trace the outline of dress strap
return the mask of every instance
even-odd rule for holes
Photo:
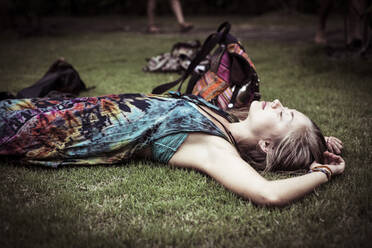
[[[235,118],[226,112],[222,110],[216,106],[208,102],[202,98],[198,96],[194,95],[181,95],[180,92],[169,91],[168,94],[175,98],[180,98],[190,102],[194,103],[200,107],[206,114],[221,125],[228,136],[230,143],[234,145],[239,153],[241,153],[240,152],[239,148],[235,139],[231,133],[226,127],[223,123],[210,113],[203,108],[206,107],[225,119],[231,123],[239,121],[235,116]]]
[[[240,151],[236,141],[234,137],[231,133],[226,127],[223,123],[214,116],[207,111],[201,106],[200,105],[200,109],[201,109],[206,113],[212,118],[220,124],[224,129],[228,136],[230,140],[230,143],[234,145],[239,153],[240,153]]]

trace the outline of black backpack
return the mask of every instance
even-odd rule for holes
[[[41,79],[31,86],[23,89],[19,91],[16,97],[19,98],[33,98],[50,96],[61,95],[67,96],[71,95],[76,96],[82,91],[87,90],[87,89],[84,83],[81,79],[78,72],[74,69],[72,65],[67,62],[63,59],[59,59],[53,63],[45,74]]]
[[[19,91],[16,96],[14,96],[7,92],[0,92],[0,100],[15,98],[30,98],[53,97],[75,97],[82,91],[87,90],[86,86],[80,77],[78,72],[74,68],[74,67],[63,59],[58,59],[53,63],[43,77],[34,84],[30,86]]]
[[[248,56],[243,47],[237,39],[229,33],[231,25],[226,22],[219,26],[216,33],[211,34],[204,42],[202,47],[181,77],[175,81],[158,86],[153,89],[152,93],[157,94],[161,94],[179,84],[177,92],[181,92],[181,88],[186,79],[190,77],[185,93],[188,94],[198,95],[211,102],[222,109],[245,106],[249,106],[252,101],[260,99],[259,88],[259,80],[254,65]],[[202,73],[195,69],[201,61],[205,60],[212,53],[209,65]]]

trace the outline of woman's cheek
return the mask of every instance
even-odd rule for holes
[[[259,134],[261,136],[265,136],[265,137],[269,135],[272,130],[273,132],[274,125],[273,127],[272,123],[268,122],[258,122],[257,125],[257,130],[256,128],[257,134]]]

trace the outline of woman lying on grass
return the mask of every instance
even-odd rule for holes
[[[233,116],[196,96],[147,96],[139,94],[123,94],[98,97],[88,97],[72,99],[27,99],[5,100],[0,102],[0,154],[15,157],[27,163],[56,167],[62,165],[77,165],[112,164],[135,158],[147,158],[177,167],[191,168],[204,172],[232,191],[258,204],[267,205],[284,205],[305,195],[321,184],[329,181],[332,175],[342,174],[346,164],[341,157],[327,151],[327,147],[335,153],[340,153],[342,142],[332,137],[326,142],[318,127],[306,116],[294,109],[285,108],[278,100],[271,102],[255,101],[251,104],[248,117],[240,121],[234,120]],[[305,169],[312,173],[286,179],[269,181],[260,175],[254,168],[266,171],[284,170],[289,171]]]

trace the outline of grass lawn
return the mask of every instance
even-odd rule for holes
[[[258,30],[273,30],[276,16],[254,18],[230,17],[200,17],[190,18],[197,28],[191,33],[182,35],[171,31],[156,35],[143,34],[144,27],[133,23],[145,24],[144,20],[126,20],[131,26],[126,31],[115,29],[106,32],[93,30],[62,32],[56,35],[19,39],[12,31],[0,35],[0,91],[18,91],[39,79],[56,58],[63,57],[74,65],[87,85],[97,87],[83,94],[91,96],[115,93],[136,92],[150,92],[155,85],[175,79],[175,74],[149,74],[142,71],[146,58],[169,50],[174,42],[204,38],[224,19],[230,20],[256,66],[262,82],[261,90],[264,100],[279,99],[286,105],[304,112],[318,124],[326,135],[333,135],[343,140],[345,149],[343,153],[347,166],[344,175],[334,177],[332,181],[318,188],[315,192],[284,208],[267,208],[259,207],[231,193],[207,176],[195,171],[176,169],[160,164],[145,161],[124,163],[116,166],[66,167],[55,169],[22,166],[2,158],[0,164],[0,247],[223,247],[367,247],[372,233],[371,185],[372,141],[372,61],[354,57],[336,59],[328,57],[323,49],[313,44],[311,40],[279,41],[272,39],[249,39],[247,35],[252,24]],[[313,17],[301,17],[299,25],[287,19],[281,28],[296,29],[313,30]],[[265,177],[272,179],[287,176],[270,174]],[[169,19],[159,19],[164,26]],[[91,20],[84,19],[88,26]]]

